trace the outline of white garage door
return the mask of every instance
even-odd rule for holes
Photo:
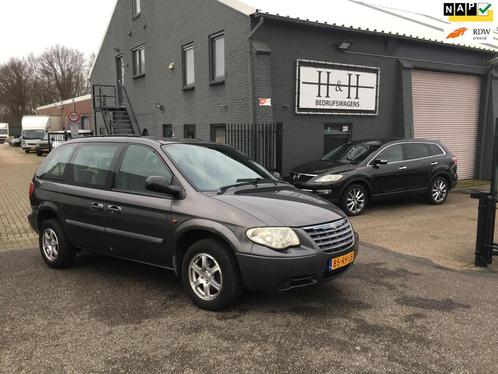
[[[481,78],[476,76],[413,70],[412,75],[413,106],[414,134],[415,138],[437,139],[443,142],[458,159],[459,179],[470,179],[475,177],[476,150],[478,129],[480,92]]]

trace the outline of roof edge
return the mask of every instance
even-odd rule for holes
[[[218,2],[223,4],[247,16],[249,16],[257,12],[259,10],[239,0],[217,0]]]

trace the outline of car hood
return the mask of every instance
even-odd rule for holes
[[[241,210],[269,226],[286,226],[295,227],[306,226],[338,220],[345,217],[343,212],[329,202],[313,194],[304,192],[290,186],[286,187],[267,188],[263,187],[243,189],[233,192],[220,195],[213,195],[214,199],[225,203]]]
[[[292,172],[309,174],[317,174],[317,175],[329,172],[338,173],[342,173],[354,170],[358,168],[358,165],[352,164],[345,164],[333,161],[317,160],[315,161],[309,162],[298,166],[293,169],[292,168]]]

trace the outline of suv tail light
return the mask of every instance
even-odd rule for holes
[[[33,182],[31,182],[29,186],[29,197],[31,200],[31,197],[35,189],[35,186]]]
[[[458,158],[456,156],[452,155],[452,161],[456,164],[454,165],[458,165]]]

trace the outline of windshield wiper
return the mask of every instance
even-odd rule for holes
[[[241,179],[237,179],[237,183],[220,187],[218,190],[218,194],[222,194],[231,188],[246,186],[253,185],[256,187],[261,183],[271,183],[275,185],[276,185],[283,182],[268,178],[243,178]]]

